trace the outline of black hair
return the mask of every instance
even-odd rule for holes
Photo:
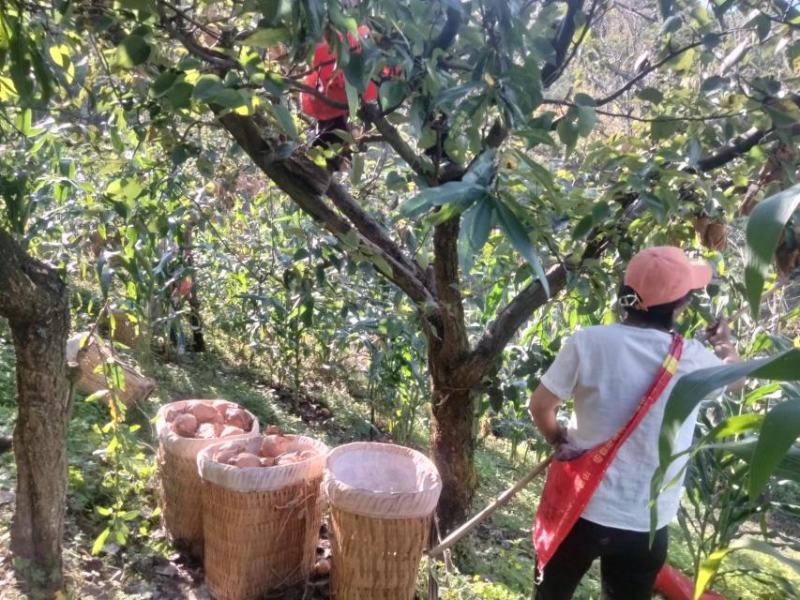
[[[623,306],[627,316],[631,321],[652,327],[668,330],[674,329],[674,314],[676,309],[687,302],[691,298],[692,292],[689,293],[675,301],[663,304],[651,306],[646,310],[637,309],[631,306]],[[620,287],[618,297],[635,296],[636,292],[629,286],[623,283]]]

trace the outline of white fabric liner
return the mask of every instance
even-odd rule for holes
[[[321,476],[325,465],[325,459],[329,449],[324,443],[308,437],[295,435],[287,435],[288,443],[287,452],[309,450],[315,452],[315,456],[297,463],[268,467],[246,467],[242,468],[216,462],[211,458],[220,447],[230,443],[243,446],[243,450],[258,455],[264,436],[253,437],[235,440],[216,441],[202,450],[197,457],[198,471],[202,479],[231,490],[242,492],[273,491]]]
[[[224,401],[239,408],[244,408],[235,403],[220,399],[188,399],[165,404],[159,410],[156,417],[156,426],[157,436],[165,450],[176,456],[194,459],[201,450],[209,445],[222,441],[229,441],[246,439],[260,434],[258,419],[250,412],[246,411],[253,421],[250,431],[240,435],[221,438],[200,439],[183,437],[172,431],[165,417],[166,411],[173,407],[181,409],[189,402],[200,402],[211,405],[213,402]]]
[[[373,442],[357,442],[337,447],[328,454],[323,488],[331,505],[346,512],[378,518],[417,518],[429,516],[436,507],[442,488],[441,478],[433,462],[420,452],[402,446]]]

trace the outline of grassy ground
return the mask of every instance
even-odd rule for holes
[[[110,540],[97,557],[90,554],[93,541],[106,524],[96,509],[110,501],[102,491],[102,482],[107,481],[109,466],[95,451],[107,438],[101,427],[107,418],[104,406],[77,398],[70,437],[70,508],[64,556],[70,584],[70,597],[83,599],[186,598],[208,598],[199,566],[186,563],[170,548],[157,522],[150,419],[160,403],[173,399],[192,397],[221,397],[243,404],[257,415],[262,424],[276,424],[288,431],[316,436],[332,445],[370,437],[367,406],[352,399],[340,383],[319,380],[309,385],[300,399],[264,380],[261,369],[237,367],[221,346],[204,355],[187,355],[172,364],[154,360],[149,373],[159,384],[153,397],[128,418],[144,427],[135,434],[137,459],[130,462],[130,480],[121,480],[130,492],[124,500],[142,513],[132,523],[132,532],[124,545]],[[442,599],[529,599],[534,571],[529,529],[542,481],[538,480],[522,493],[507,507],[481,526],[468,540],[468,554],[461,560],[461,571],[436,566],[434,570]],[[509,461],[509,443],[490,436],[482,440],[476,458],[481,484],[475,506],[483,506],[527,471],[537,459],[532,452],[525,460]],[[11,454],[0,455],[0,558],[0,589],[0,599],[18,598],[7,553],[14,484],[14,470]],[[13,368],[10,347],[0,331],[0,436],[10,434],[13,421]],[[787,594],[742,576],[725,578],[717,587],[731,599],[787,598]],[[762,573],[778,569],[788,577],[791,573],[772,558],[741,553],[730,558],[726,567]],[[678,567],[688,571],[689,557],[678,529],[673,528],[670,561]],[[599,571],[595,565],[575,595],[579,600],[599,599]],[[416,430],[413,445],[424,448],[427,441],[423,422]],[[424,563],[420,572],[420,593],[427,589],[428,572]]]

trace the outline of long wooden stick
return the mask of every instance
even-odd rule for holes
[[[441,554],[451,547],[472,530],[481,522],[487,518],[497,510],[509,502],[518,492],[526,486],[534,479],[544,472],[554,456],[551,454],[544,460],[538,464],[521,479],[510,488],[505,491],[494,501],[482,510],[472,518],[450,534],[436,546],[428,550],[427,555],[434,556]]]

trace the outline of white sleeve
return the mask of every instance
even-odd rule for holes
[[[563,401],[571,397],[577,382],[579,362],[579,357],[574,334],[573,336],[565,340],[556,358],[541,379],[541,384]]]

